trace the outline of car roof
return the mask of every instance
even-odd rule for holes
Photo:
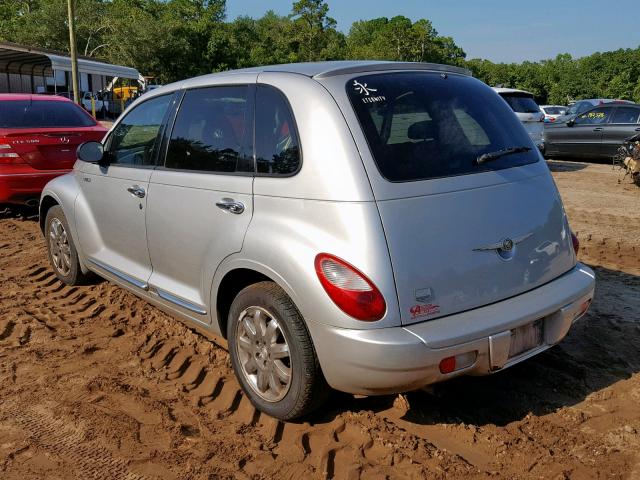
[[[496,92],[500,94],[503,93],[515,93],[531,95],[533,98],[534,94],[533,93],[526,91],[518,89],[507,88],[497,87],[492,87]]]
[[[633,102],[628,100],[618,99],[596,98],[592,98],[594,99],[587,99],[577,100],[576,103],[583,102],[587,102],[593,104],[591,105],[595,105],[607,103],[614,103],[629,104],[633,105],[635,103]]]
[[[206,84],[209,79],[213,82],[221,78],[232,80],[234,75],[245,74],[276,73],[297,74],[316,79],[320,79],[342,75],[388,71],[436,71],[471,76],[471,71],[462,67],[440,64],[421,62],[367,61],[361,60],[346,60],[339,61],[306,62],[257,66],[240,69],[228,70],[185,79],[153,89],[147,91],[142,97],[147,99],[166,94],[176,90]]]
[[[252,67],[224,72],[222,73],[247,73],[280,72],[300,74],[310,77],[323,78],[344,74],[391,70],[424,70],[447,71],[449,72],[470,75],[470,71],[463,68],[449,65],[421,62],[368,61],[358,60],[346,60],[342,61],[332,61],[310,62],[269,65]]]
[[[559,108],[567,108],[566,106],[560,105],[540,105],[541,108],[548,108],[552,107]]]
[[[0,94],[0,101],[57,101],[70,102],[70,100],[64,97],[56,95],[32,94],[27,94],[10,93],[6,94]]]

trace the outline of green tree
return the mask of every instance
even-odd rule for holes
[[[298,0],[293,5],[291,17],[293,24],[290,30],[296,51],[296,61],[315,61],[340,58],[344,44],[344,36],[336,30],[336,21],[328,16],[329,6],[322,0]]]

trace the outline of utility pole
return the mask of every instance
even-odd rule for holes
[[[75,103],[79,104],[80,97],[79,93],[78,78],[77,46],[75,36],[75,0],[68,0],[68,20],[70,44],[70,49],[72,68],[72,86]]]

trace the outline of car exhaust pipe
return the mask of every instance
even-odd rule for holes
[[[29,199],[24,203],[29,207],[37,207],[39,204],[39,200],[37,199]]]

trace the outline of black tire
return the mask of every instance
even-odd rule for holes
[[[231,306],[227,326],[227,336],[231,361],[236,375],[244,392],[257,409],[273,417],[283,420],[289,420],[308,414],[322,405],[327,398],[330,388],[323,377],[314,347],[303,318],[287,294],[275,282],[265,281],[248,286],[237,295]],[[255,308],[263,309],[276,319],[288,347],[291,377],[288,390],[282,399],[271,401],[265,400],[254,388],[244,371],[241,362],[238,344],[239,326],[242,313]]]
[[[78,285],[87,283],[92,278],[92,274],[84,274],[81,269],[77,251],[71,235],[68,223],[61,207],[57,205],[48,210],[45,221],[45,239],[49,261],[56,276],[63,282],[68,285]],[[68,247],[68,270],[59,266],[59,261],[54,260],[55,254],[62,255],[59,249],[59,244],[57,251],[55,246],[56,242],[52,237],[52,230],[59,224],[63,227]]]

